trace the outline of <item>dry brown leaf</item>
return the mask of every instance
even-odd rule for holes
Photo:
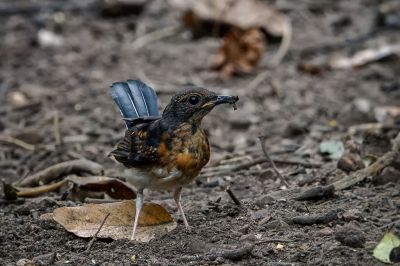
[[[89,204],[78,207],[64,207],[55,209],[53,213],[53,219],[64,227],[67,231],[71,232],[80,237],[93,237],[103,221],[105,216],[110,213],[99,233],[97,237],[102,238],[111,238],[115,240],[120,239],[130,239],[135,213],[135,202],[131,200],[113,203],[99,204]],[[139,226],[136,233],[135,240],[141,242],[148,242],[154,238],[158,238],[176,228],[176,223],[168,212],[160,205],[152,203],[144,203],[139,220]]]
[[[170,0],[171,4],[180,9],[190,13],[190,17],[185,21],[191,24],[196,24],[197,21],[201,20],[205,22],[210,22],[215,25],[227,24],[236,28],[246,29],[253,28],[261,28],[273,36],[277,37],[281,37],[283,34],[286,21],[284,16],[270,6],[262,2],[255,0],[183,0]]]
[[[220,70],[221,77],[225,79],[229,78],[233,73],[250,73],[259,63],[266,48],[264,35],[260,30],[256,29],[242,30],[236,29],[229,32],[224,38],[223,43],[213,61],[213,68]]]
[[[85,177],[73,176],[69,176],[67,179],[75,185],[73,190],[75,194],[86,194],[81,192],[89,191],[94,192],[104,192],[112,198],[117,199],[136,199],[136,193],[129,185],[122,181],[117,179],[104,176],[95,176]]]

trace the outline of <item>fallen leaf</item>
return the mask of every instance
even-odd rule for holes
[[[227,33],[223,40],[223,43],[213,61],[213,68],[219,70],[222,79],[227,79],[234,73],[250,73],[259,63],[265,51],[266,47],[265,39],[261,30],[255,29],[244,30],[234,29]]]
[[[320,143],[319,149],[321,154],[323,154],[327,155],[330,159],[335,160],[336,160],[340,159],[344,152],[344,146],[342,142],[340,141],[324,141]]]
[[[99,233],[97,237],[102,238],[111,238],[115,240],[120,239],[130,239],[135,213],[135,202],[131,200],[113,203],[99,204],[89,204],[78,207],[64,207],[55,209],[53,213],[53,219],[64,227],[67,231],[71,232],[80,237],[93,237],[103,221],[105,216],[109,213],[110,214]],[[176,223],[168,212],[160,205],[152,203],[144,203],[139,220],[139,226],[136,233],[135,240],[141,242],[148,242],[154,238],[158,238],[176,228]]]
[[[397,258],[395,253],[396,253],[400,246],[400,238],[396,235],[394,231],[387,231],[381,240],[375,248],[373,252],[373,256],[377,259],[385,263],[393,263],[400,262],[400,258],[398,254],[397,253]]]
[[[112,198],[117,199],[136,199],[136,192],[126,183],[122,181],[117,179],[104,176],[95,176],[85,177],[73,176],[69,176],[67,179],[68,181],[73,183],[76,187],[73,189],[74,193],[79,193],[83,191],[100,192],[104,192]],[[80,194],[85,194],[84,192]]]
[[[226,24],[232,27],[241,29],[260,28],[274,37],[281,37],[284,31],[286,20],[286,18],[270,6],[261,1],[251,0],[220,0],[216,1],[212,0],[170,0],[171,4],[180,9],[191,14],[191,20],[187,21],[193,23],[199,20],[217,25]]]

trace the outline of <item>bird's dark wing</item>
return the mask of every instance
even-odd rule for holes
[[[119,162],[123,164],[127,167],[141,167],[151,165],[159,160],[159,153],[158,149],[159,139],[154,137],[154,134],[151,134],[152,130],[149,128],[154,128],[154,124],[155,121],[140,124],[130,129],[126,129],[125,135],[122,141],[118,144],[116,149],[109,154],[112,156]]]

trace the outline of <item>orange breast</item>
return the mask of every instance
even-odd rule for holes
[[[191,125],[187,124],[183,125],[174,132],[173,136],[164,137],[159,147],[160,162],[171,170],[176,168],[182,172],[187,177],[195,177],[209,160],[210,154],[208,140],[203,130],[199,128],[194,132]],[[169,147],[166,143],[170,143]]]

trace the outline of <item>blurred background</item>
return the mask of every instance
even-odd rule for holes
[[[234,152],[244,153],[257,148],[257,135],[267,135],[267,142],[276,144],[280,150],[286,146],[301,146],[313,140],[303,134],[314,133],[313,139],[322,138],[321,134],[346,131],[348,126],[387,118],[385,111],[378,116],[376,108],[395,105],[400,97],[398,56],[400,15],[398,1],[324,1],[306,0],[293,2],[287,0],[265,1],[164,1],[117,0],[49,1],[4,1],[0,2],[0,102],[0,135],[13,137],[32,145],[47,146],[62,145],[62,149],[44,149],[35,152],[1,143],[0,159],[18,161],[18,167],[0,168],[2,175],[14,178],[56,162],[82,156],[104,163],[110,163],[105,156],[122,136],[124,127],[116,108],[110,97],[109,86],[112,82],[131,78],[142,80],[155,88],[160,98],[161,110],[177,90],[190,85],[203,86],[222,93],[240,95],[239,111],[221,107],[204,120],[204,125],[209,130],[215,157]],[[53,128],[55,117],[59,122],[58,129]]]
[[[140,79],[154,88],[159,96],[160,110],[164,108],[174,93],[186,86],[196,85],[205,87],[219,93],[239,95],[238,111],[222,105],[204,119],[204,127],[209,131],[212,154],[210,166],[216,165],[223,159],[244,162],[263,156],[258,137],[265,136],[267,150],[274,156],[320,164],[333,161],[333,169],[343,150],[344,139],[350,134],[362,141],[362,132],[366,129],[399,129],[400,69],[400,1],[396,0],[323,0],[267,0],[263,1],[231,0],[218,1],[146,0],[1,0],[0,5],[0,178],[12,182],[59,162],[86,157],[103,165],[108,176],[120,176],[120,170],[107,156],[124,134],[124,126],[116,106],[111,98],[109,85],[113,82],[131,79]],[[260,164],[246,172],[234,172],[228,176],[207,178],[193,183],[185,193],[190,200],[185,202],[190,216],[197,215],[198,209],[225,194],[220,188],[230,183],[240,198],[251,198],[283,187],[279,180],[268,170],[268,165]],[[323,184],[328,170],[301,169],[285,164],[278,167],[296,186],[319,182]],[[321,153],[321,142],[336,141],[327,151],[331,157]],[[151,192],[150,199],[160,199],[158,192]],[[341,152],[338,157],[334,154],[337,147]]]

